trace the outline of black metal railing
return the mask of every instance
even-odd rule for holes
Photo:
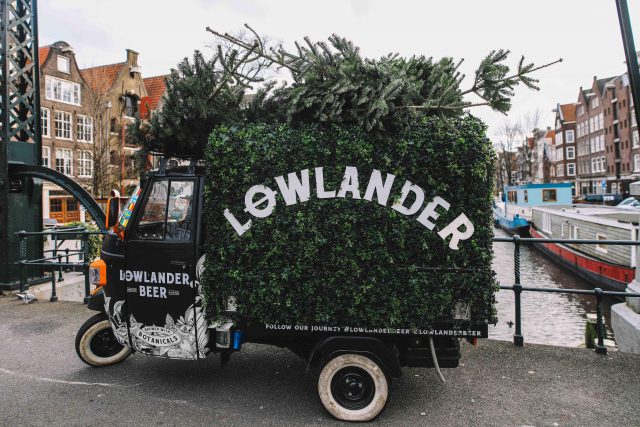
[[[51,271],[51,293],[50,302],[58,301],[56,290],[56,283],[64,280],[62,273],[63,269],[81,270],[84,275],[84,289],[85,293],[84,302],[86,304],[90,295],[89,270],[90,261],[88,239],[95,235],[105,235],[106,231],[90,231],[82,226],[38,232],[20,231],[14,234],[19,240],[20,261],[15,262],[20,268],[20,293],[24,293],[29,287],[25,275],[25,268],[30,267],[42,267]],[[53,244],[52,249],[43,250],[44,257],[31,260],[27,260],[27,240],[31,237],[51,237]],[[61,250],[60,245],[67,240],[80,240],[80,248],[71,250],[67,248]],[[71,261],[71,257],[77,257],[78,261]]]
[[[524,346],[524,338],[522,332],[521,299],[522,292],[537,292],[592,295],[596,298],[596,309],[597,323],[596,327],[597,339],[595,350],[597,354],[607,354],[607,348],[604,344],[605,330],[602,308],[602,301],[604,296],[623,297],[640,297],[640,293],[606,291],[598,287],[591,290],[570,289],[523,286],[520,279],[520,244],[548,243],[602,245],[635,246],[640,246],[640,241],[628,240],[609,240],[575,239],[531,238],[521,238],[518,234],[510,237],[494,237],[493,242],[514,244],[514,285],[500,285],[500,289],[513,291],[515,302],[515,333],[513,337],[514,346]]]

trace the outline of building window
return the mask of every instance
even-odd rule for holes
[[[138,109],[138,100],[136,96],[132,95],[125,95],[124,98],[125,116],[130,117],[137,117]]]
[[[556,149],[556,156],[555,160],[557,161],[561,161],[564,160],[564,149],[561,147]]]
[[[560,164],[556,166],[556,175],[557,177],[561,177],[564,176],[564,164]]]
[[[49,167],[50,167],[50,147],[46,146],[43,146],[42,149],[42,166]]]
[[[556,145],[562,145],[563,143],[563,135],[561,131],[556,134]]]
[[[544,189],[542,194],[543,198],[543,202],[556,202],[557,200],[557,193],[556,189]]]
[[[633,141],[633,148],[636,148],[640,146],[640,141],[639,134],[638,130],[634,130],[636,131],[633,131],[633,137],[632,135]]]
[[[73,172],[72,163],[72,149],[56,149],[56,170],[59,172],[64,174],[68,176],[72,176]]]
[[[600,252],[607,253],[607,245],[597,244],[595,246],[596,250]],[[603,234],[597,233],[596,234],[596,240],[600,241],[604,241],[607,240],[607,236]]]
[[[568,160],[573,159],[575,159],[575,147],[571,146],[573,147],[568,147],[566,148],[567,154],[567,158]]]
[[[47,100],[52,100],[74,105],[80,105],[80,95],[81,93],[80,84],[52,77],[53,76],[45,76],[45,96]]]
[[[72,139],[71,127],[72,119],[72,114],[67,112],[59,111],[55,111],[54,117],[55,125],[55,134],[56,138],[70,140]]]
[[[69,58],[59,55],[57,57],[57,65],[58,71],[66,73],[70,73],[70,63]]]
[[[591,106],[591,108],[597,108],[599,105],[599,100],[597,97],[593,99]]]
[[[79,161],[78,159],[79,167],[78,176],[88,178],[92,177],[93,166],[93,162],[92,155],[90,151],[80,151],[79,154]]]
[[[78,141],[89,142],[93,142],[93,122],[91,117],[82,115],[76,115],[76,137]]]
[[[640,172],[640,154],[635,154],[634,157],[634,172]]]
[[[575,163],[568,163],[567,166],[567,175],[570,176],[575,176]]]
[[[41,133],[42,137],[50,137],[50,110],[46,108],[41,108]]]
[[[578,106],[577,112],[578,116],[580,116],[584,114],[584,107],[585,106],[582,105]]]
[[[567,139],[567,144],[571,144],[575,141],[575,137],[574,132],[573,130],[569,130],[565,132]]]

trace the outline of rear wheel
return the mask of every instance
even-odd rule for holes
[[[318,382],[318,390],[320,398],[326,410],[337,419],[347,421],[370,421],[380,414],[385,407],[388,395],[388,381],[380,366],[372,360],[359,354],[344,354],[331,359],[323,368],[320,374]]]
[[[131,349],[120,344],[117,340],[113,332],[106,313],[98,313],[87,320],[80,328],[77,334],[75,344],[76,352],[82,361],[92,366],[97,367],[105,366],[115,364],[120,362],[127,358],[131,353]]]

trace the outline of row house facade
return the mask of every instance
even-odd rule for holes
[[[570,104],[558,104],[554,110],[555,114],[555,140],[554,167],[555,176],[552,182],[563,183],[572,183],[574,195],[577,188],[576,181],[577,170],[576,163],[577,152],[576,149],[576,136],[575,132],[576,124],[576,103]]]
[[[91,95],[78,67],[72,47],[66,42],[60,41],[51,45],[39,48],[42,148],[42,159],[43,165],[54,169],[74,179],[87,190],[92,191],[93,169],[93,119],[88,107]],[[47,182],[43,183],[43,218],[52,218],[59,222],[70,222],[84,219],[78,202],[56,185]]]

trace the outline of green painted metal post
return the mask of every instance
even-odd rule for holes
[[[83,269],[84,275],[85,293],[84,304],[88,304],[90,297],[90,293],[89,270],[89,261],[88,250],[89,246],[87,240],[89,235],[84,232],[82,241],[83,247]]]
[[[598,354],[607,355],[607,348],[604,344],[604,335],[605,335],[603,318],[602,307],[603,290],[600,288],[595,288],[594,292],[596,296],[597,304],[596,311],[597,309],[597,331],[598,341],[594,351]]]
[[[514,246],[514,288],[513,286],[515,301],[515,324],[516,328],[514,336],[514,345],[520,347],[524,346],[524,341],[521,328],[522,324],[521,317],[521,300],[522,286],[520,282],[520,236],[516,234],[513,236]]]

